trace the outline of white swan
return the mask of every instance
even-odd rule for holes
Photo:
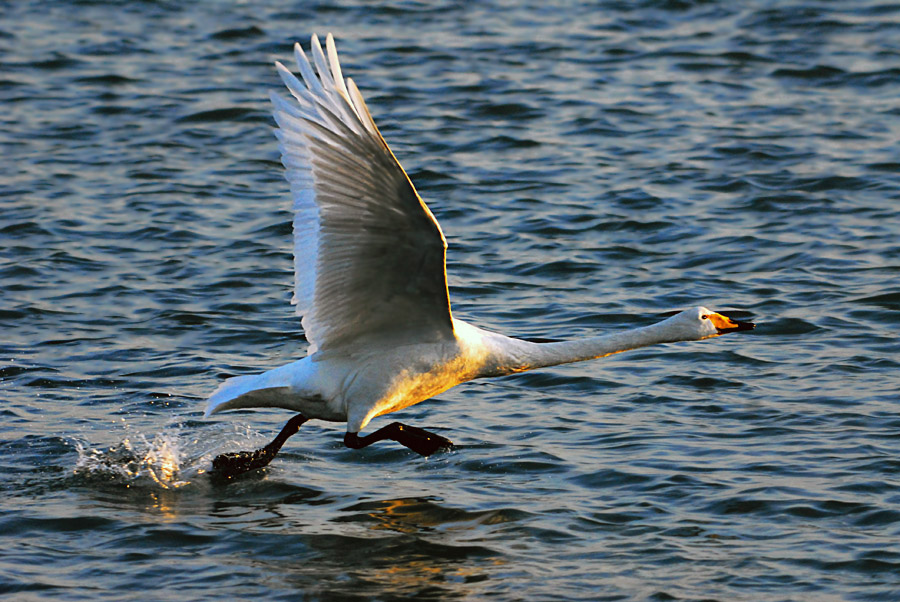
[[[689,309],[651,326],[576,341],[535,343],[489,332],[452,317],[445,272],[446,242],[439,225],[380,134],[354,82],[343,78],[331,34],[326,37],[327,58],[315,34],[310,44],[315,71],[298,43],[294,48],[303,83],[279,62],[276,67],[293,98],[292,102],[272,94],[282,157],[293,198],[295,291],[294,300],[310,347],[306,358],[258,375],[228,378],[208,400],[206,416],[235,408],[276,407],[299,412],[269,446],[256,452],[223,455],[214,460],[215,471],[228,477],[267,464],[285,441],[308,419],[347,422],[345,444],[356,449],[383,439],[393,439],[425,456],[451,442],[421,429],[393,423],[366,437],[358,434],[374,417],[409,407],[466,381],[591,359],[654,344],[704,339],[753,327],[700,307]]]

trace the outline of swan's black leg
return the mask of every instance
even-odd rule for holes
[[[289,420],[274,440],[265,447],[252,452],[244,451],[220,455],[213,459],[210,475],[215,478],[222,479],[230,479],[236,476],[268,465],[277,454],[287,439],[296,433],[299,429],[308,419],[300,413]]]
[[[354,449],[360,449],[382,440],[389,439],[397,442],[423,456],[428,456],[443,448],[452,448],[452,442],[448,439],[420,428],[406,425],[398,422],[394,422],[368,435],[360,437],[357,433],[345,433],[344,442],[347,447]]]

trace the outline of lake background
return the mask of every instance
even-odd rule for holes
[[[900,600],[900,3],[884,2],[391,2],[374,9],[369,3],[51,2],[0,2],[0,593],[8,600],[831,600]],[[210,484],[204,472],[215,454],[264,445],[290,416],[285,412],[239,412],[202,419],[205,399],[224,377],[271,368],[305,355],[305,338],[291,307],[290,200],[279,161],[267,94],[281,85],[271,62],[291,60],[291,44],[333,31],[346,75],[356,80],[384,134],[447,233],[451,298],[457,316],[509,334],[571,338],[653,323],[672,311],[700,303],[759,324],[753,333],[635,351],[598,361],[464,385],[396,416],[454,439],[459,449],[424,459],[389,441],[357,452],[342,447],[342,425],[309,422],[269,467],[226,486]]]

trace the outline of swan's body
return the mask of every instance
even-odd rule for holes
[[[355,347],[309,355],[300,360],[258,375],[237,377],[227,380],[208,402],[207,414],[235,408],[275,407],[293,410],[313,419],[346,422],[348,432],[360,432],[372,418],[411,406],[464,382],[478,378],[505,375],[537,368],[598,358],[623,351],[649,345],[710,337],[720,334],[711,320],[701,320],[701,315],[718,316],[709,310],[701,307],[685,311],[652,326],[582,340],[553,343],[534,343],[483,330],[454,318],[454,338],[445,341],[433,342],[399,341],[389,346],[383,341],[362,342]]]
[[[705,339],[729,331],[753,328],[701,307],[686,310],[653,326],[576,341],[535,343],[490,332],[451,317],[445,270],[446,241],[437,222],[380,135],[353,81],[343,79],[332,37],[326,39],[327,59],[314,35],[311,48],[316,74],[298,44],[294,50],[303,79],[302,83],[279,63],[275,63],[295,102],[272,95],[282,155],[294,201],[295,302],[310,346],[306,358],[259,375],[230,378],[208,399],[207,416],[230,408],[275,407],[293,410],[309,418],[347,423],[347,445],[359,448],[379,438],[364,441],[355,435],[375,417],[408,407],[466,381],[590,359],[653,344]],[[396,423],[381,438],[393,438],[423,454],[432,448],[418,448],[401,431],[413,429]]]

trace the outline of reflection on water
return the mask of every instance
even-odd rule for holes
[[[463,530],[481,525],[496,525],[520,518],[523,513],[507,509],[480,511],[469,511],[452,507],[442,504],[438,498],[402,498],[389,500],[366,502],[355,504],[343,510],[350,515],[336,517],[337,522],[352,522],[367,523],[368,528],[374,530],[386,530],[401,533],[421,533],[436,530]]]
[[[508,561],[504,553],[483,545],[486,534],[483,526],[512,520],[513,513],[501,511],[472,512],[446,505],[437,497],[422,498],[401,498],[364,502],[344,508],[341,515],[334,518],[334,522],[358,524],[375,533],[389,532],[403,535],[384,539],[365,539],[360,543],[366,551],[365,560],[359,568],[366,571],[356,577],[378,585],[383,591],[416,592],[420,595],[432,588],[437,588],[433,595],[465,596],[468,590],[462,584],[483,581],[492,570],[500,570]],[[441,544],[432,542],[430,535],[441,533]],[[449,584],[456,584],[453,590],[446,589]],[[371,541],[379,541],[378,545],[371,545]]]
[[[347,521],[369,522],[368,528],[375,530],[388,530],[401,533],[414,533],[431,528],[443,526],[449,521],[433,512],[428,511],[434,506],[428,505],[428,500],[416,498],[407,498],[358,504],[346,509],[347,512],[357,512],[357,514],[341,519]]]

